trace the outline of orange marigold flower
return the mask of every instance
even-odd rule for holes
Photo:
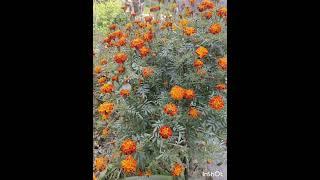
[[[210,0],[204,0],[199,4],[202,5],[206,8],[204,9],[212,9],[215,7],[214,3]]]
[[[198,10],[201,12],[203,12],[206,8],[203,4],[199,4],[198,6]]]
[[[226,17],[227,15],[227,8],[226,7],[222,7],[217,10],[217,15],[220,17]]]
[[[193,65],[195,66],[193,67],[199,68],[203,67],[203,63],[204,64],[201,60],[197,59],[195,60]]]
[[[100,89],[101,92],[104,93],[110,93],[114,90],[114,86],[112,84],[108,83],[109,84],[104,84]]]
[[[184,169],[183,165],[176,163],[175,163],[172,169],[172,176],[179,176],[183,173]]]
[[[152,76],[154,74],[154,70],[150,67],[145,67],[142,69],[142,73],[143,77],[147,78]]]
[[[151,170],[149,169],[145,172],[145,176],[150,177],[152,174]]]
[[[185,27],[183,30],[184,34],[188,35],[186,36],[191,36],[197,32],[196,29],[195,29],[192,27]]]
[[[185,14],[186,16],[190,16],[193,12],[191,8],[190,7],[186,7],[185,10]]]
[[[112,78],[112,81],[118,81],[118,75],[114,75]]]
[[[227,88],[225,84],[218,84],[214,87],[218,90],[225,90]]]
[[[100,84],[104,84],[106,82],[107,78],[103,76],[104,77],[100,77],[98,80],[99,85]]]
[[[145,18],[144,16],[145,21],[149,23],[152,23],[150,22],[154,19],[153,18],[152,16],[146,16]]]
[[[189,21],[187,19],[183,19],[179,21],[180,26],[184,27],[188,25]]]
[[[100,61],[100,65],[104,65],[107,64],[107,60],[105,59],[101,59]]]
[[[104,157],[97,157],[95,160],[95,166],[97,171],[103,171],[106,167],[107,159]]]
[[[194,91],[192,89],[188,89],[186,90],[185,90],[184,94],[184,98],[189,100],[193,99],[196,95]]]
[[[150,12],[160,11],[158,10],[160,10],[160,6],[154,6],[150,8]]]
[[[218,61],[218,64],[221,69],[223,70],[227,70],[227,57],[222,57],[224,58],[220,58]]]
[[[122,170],[126,173],[132,173],[136,172],[137,165],[137,161],[134,159],[132,155],[128,155],[125,159],[121,161],[121,166]]]
[[[179,86],[176,85],[172,87],[170,93],[171,97],[175,100],[182,100],[184,96],[185,90],[185,89]]]
[[[119,66],[117,69],[118,73],[121,74],[125,72],[125,67],[123,66]]]
[[[171,137],[173,133],[172,129],[168,126],[164,125],[165,126],[160,127],[159,131],[159,135],[164,139],[167,139]]]
[[[139,38],[137,38],[131,41],[131,45],[129,45],[133,48],[137,48],[138,49],[144,46],[144,42],[143,39]]]
[[[127,89],[122,89],[121,91],[120,89],[120,94],[122,97],[126,97],[130,95],[130,91]]]
[[[218,110],[218,111],[223,109],[224,107],[224,102],[222,96],[213,96],[209,101],[209,105],[212,109],[217,110]]]
[[[110,133],[110,132],[109,128],[104,128],[102,131],[102,136],[107,137]]]
[[[101,73],[102,69],[102,67],[100,66],[95,66],[94,71],[94,72],[98,74]]]
[[[191,118],[195,119],[199,117],[200,113],[200,111],[198,111],[195,107],[191,107],[188,112],[188,114]]]
[[[110,30],[115,30],[117,27],[117,25],[115,24],[111,24],[109,27]]]
[[[221,32],[222,28],[222,26],[220,24],[216,23],[214,24],[212,24],[209,29],[209,32],[213,34],[217,34]]]
[[[201,46],[196,50],[196,52],[200,58],[201,58],[205,57],[208,53],[208,51],[205,47]]]
[[[153,39],[153,35],[152,31],[150,31],[144,34],[144,40],[148,42],[149,42]]]
[[[119,30],[115,31],[111,34],[113,37],[118,37],[119,38],[123,36],[123,32]]]
[[[126,30],[131,30],[132,26],[132,23],[127,23],[125,26]]]
[[[115,54],[114,59],[116,63],[120,64],[124,63],[127,59],[127,55],[124,53],[120,52],[120,53]]]
[[[147,56],[149,54],[150,50],[150,49],[144,46],[143,47],[139,49],[139,52],[142,58]]]
[[[98,108],[98,112],[102,115],[103,119],[107,119],[112,113],[114,108],[114,104],[113,103],[105,102],[102,105],[101,103],[99,107]]]
[[[136,152],[136,144],[133,140],[129,139],[127,139],[123,141],[121,145],[121,152],[126,155],[132,154]]]
[[[144,28],[147,27],[147,24],[143,22],[139,22],[138,24],[140,28]]]
[[[138,171],[138,176],[143,176],[144,175],[142,171],[141,170],[140,168]]]
[[[203,16],[204,17],[207,19],[210,19],[212,16],[212,12],[210,11],[208,11],[204,13]]]
[[[154,29],[152,24],[148,23],[146,27],[147,30],[153,31],[153,29]]]
[[[125,37],[121,37],[116,44],[117,47],[124,46],[126,43],[126,38]]]
[[[173,23],[169,21],[165,21],[163,25],[163,26],[168,28],[171,27],[172,27]]]
[[[114,39],[116,38],[111,34],[110,35],[106,37],[103,41],[103,43],[109,43],[110,45],[110,42]]]
[[[166,104],[164,108],[164,112],[170,116],[173,116],[177,114],[178,113],[178,109],[176,105],[172,103],[167,103],[169,104]]]

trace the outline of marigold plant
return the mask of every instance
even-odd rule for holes
[[[116,180],[131,176],[145,176],[160,175],[175,176],[179,179],[184,179],[191,176],[195,179],[201,178],[203,172],[208,170],[207,162],[210,158],[214,164],[225,163],[227,130],[227,26],[226,22],[227,10],[216,0],[188,0],[183,7],[171,1],[166,4],[156,1],[151,3],[150,12],[145,10],[146,15],[139,14],[123,13],[125,17],[111,23],[113,27],[106,26],[105,31],[94,44],[94,64],[93,69],[94,107],[93,111],[94,125],[94,163],[95,176],[99,178]],[[95,158],[107,157],[109,161],[103,161],[105,165]]]
[[[176,85],[172,87],[170,93],[171,97],[175,100],[182,100],[184,96],[185,92],[185,89],[179,86]]]
[[[137,165],[137,161],[132,157],[134,156],[128,155],[125,159],[121,161],[121,166],[122,170],[126,173],[132,173],[136,172]]]
[[[121,146],[121,149],[122,153],[128,155],[133,153],[136,152],[136,144],[133,140],[129,139],[125,139],[127,140],[124,140]]]

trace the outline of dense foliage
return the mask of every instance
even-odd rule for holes
[[[172,3],[165,7],[161,5],[150,8],[150,15],[133,21],[129,21],[130,17],[123,18],[120,22],[109,25],[103,22],[103,28],[108,28],[110,32],[95,46],[94,69],[94,94],[96,102],[94,109],[94,119],[95,133],[99,136],[98,140],[109,148],[95,153],[94,169],[99,179],[118,179],[124,177],[140,175],[150,176],[151,174],[170,175],[180,178],[187,176],[199,176],[202,171],[211,160],[220,161],[221,155],[225,150],[227,119],[226,115],[227,101],[227,78],[226,74],[227,66],[226,8],[217,6],[216,1],[204,0],[198,4],[194,1],[190,0],[191,5],[180,12],[177,11],[177,5]]]

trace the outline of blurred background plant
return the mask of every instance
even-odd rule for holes
[[[126,15],[121,8],[122,4],[122,0],[94,0],[93,7],[93,26],[94,44],[96,44],[97,40],[102,39],[105,35],[109,33],[109,28],[107,28],[109,25],[114,24],[121,24],[121,22],[125,22],[127,17],[126,16]]]

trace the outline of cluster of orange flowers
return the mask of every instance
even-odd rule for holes
[[[133,48],[137,49],[143,59],[145,57],[150,53],[151,50],[147,47],[145,45],[145,41],[147,41],[147,42],[152,40],[153,36],[152,32],[150,31],[146,33],[145,33],[143,37],[144,37],[144,39],[140,38],[133,39],[131,42],[130,46]]]
[[[103,84],[103,85],[100,89],[101,92],[104,93],[110,93],[114,91],[114,85],[109,83],[105,84]]]
[[[137,20],[127,24],[122,28],[115,24],[110,25],[109,29],[113,31],[102,41],[106,44],[106,48],[113,47],[118,48],[118,52],[114,54],[113,59],[118,65],[116,74],[110,75],[102,75],[103,69],[102,65],[107,65],[107,59],[102,59],[99,65],[95,66],[94,71],[97,75],[101,93],[111,93],[115,91],[115,87],[113,83],[107,83],[111,76],[111,81],[118,81],[121,74],[125,75],[126,70],[125,66],[128,59],[128,55],[125,50],[121,50],[122,46],[131,47],[142,59],[148,57],[148,55],[156,56],[156,53],[151,51],[152,45],[152,41],[156,35],[154,30],[158,27],[169,31],[179,29],[185,36],[193,36],[189,39],[194,43],[201,41],[195,36],[197,29],[190,26],[190,22],[181,15],[178,24],[173,24],[171,17],[161,21],[150,15],[141,20]],[[144,172],[138,167],[137,160],[132,156],[137,150],[137,143],[131,139],[125,139],[120,146],[120,152],[126,157],[121,160],[120,166],[123,172],[129,174],[135,173],[141,176],[143,175],[150,176],[152,175],[150,168]],[[178,115],[179,109],[176,104],[180,103],[179,106],[187,100],[192,100],[196,98],[196,92],[192,89],[187,89],[176,85],[171,88],[169,93],[171,98],[176,101],[174,103],[168,102],[163,108],[164,113],[172,117]],[[194,5],[196,0],[189,0],[193,7],[197,7],[200,12],[203,19],[212,19],[213,13],[222,18],[227,17],[227,8],[222,7],[214,11],[215,5],[211,0],[203,0],[199,5]],[[209,50],[201,45],[195,52],[198,57],[194,60],[193,64],[198,74],[203,75],[207,73],[203,67],[205,62],[204,58],[208,58]],[[104,102],[98,107],[98,111],[101,115],[103,120],[108,119],[114,111],[115,105],[109,102]],[[223,109],[225,104],[222,96],[217,95],[210,98],[208,104],[211,109],[219,111]],[[142,68],[141,77],[139,77],[139,84],[148,78],[154,76],[155,70],[150,65]],[[173,136],[173,131],[169,125],[164,125],[159,128],[159,136],[163,139],[168,139]],[[186,112],[190,119],[196,119],[200,117],[202,113],[199,108],[191,104],[189,108]],[[107,159],[103,157],[95,158],[95,167],[97,171],[102,171],[106,169]],[[184,168],[183,164],[175,163],[172,167],[171,172],[172,176],[180,176],[184,172]],[[222,30],[222,26],[218,23],[214,23],[207,29],[206,27],[206,32],[217,36]],[[227,57],[222,57],[217,60],[217,67],[223,71],[227,70]],[[126,99],[130,94],[130,89],[120,89],[119,95],[127,101],[132,97]],[[221,91],[227,89],[226,84],[220,83],[215,86],[215,89]],[[193,15],[193,10],[189,7],[185,7],[185,17]],[[106,127],[101,132],[102,136],[107,137],[110,133],[110,129]],[[160,6],[155,6],[150,8],[150,12],[155,12],[160,10]],[[161,39],[163,43],[167,43],[168,37]],[[135,35],[132,40],[128,39],[128,35]],[[129,76],[123,83],[128,83],[131,77]],[[168,81],[164,81],[165,87],[169,87]],[[197,32],[202,32],[199,28]],[[132,33],[131,30],[137,30]],[[131,68],[127,67],[129,72]],[[136,91],[135,87],[132,92]],[[158,24],[160,26],[152,26]]]
[[[190,100],[194,98],[195,98],[195,92],[191,89],[185,89],[179,86],[176,85],[172,87],[170,93],[171,97],[175,100],[182,100],[184,98],[188,100]]]
[[[98,112],[102,115],[102,119],[108,119],[112,113],[114,109],[114,105],[113,103],[105,102],[101,104],[100,105],[98,108]]]
[[[106,43],[107,43],[107,47],[111,47],[113,46],[120,47],[125,45],[126,43],[127,34],[124,33],[119,30],[112,32],[107,38],[105,38],[103,42]]]
[[[215,5],[212,1],[208,0],[203,0],[198,6],[198,10],[201,12],[207,10],[213,9],[215,6]]]

